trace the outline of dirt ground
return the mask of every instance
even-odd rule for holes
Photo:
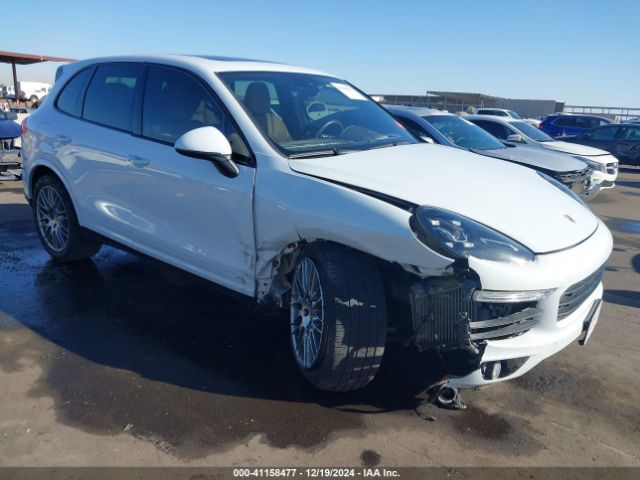
[[[640,466],[640,170],[622,169],[617,188],[603,193],[590,205],[614,233],[615,247],[605,274],[605,303],[597,329],[586,347],[570,346],[517,381],[463,394],[470,407],[464,411],[449,411],[423,404],[424,390],[440,372],[434,357],[418,356],[398,348],[389,351],[377,380],[357,394],[335,395],[316,392],[300,378],[289,352],[286,324],[279,319],[262,316],[238,300],[223,296],[206,283],[155,262],[105,247],[92,262],[72,267],[53,264],[40,246],[19,182],[0,181],[0,465],[5,466],[199,466],[360,466],[503,466]]]

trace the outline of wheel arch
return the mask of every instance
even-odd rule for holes
[[[28,178],[25,184],[28,188],[28,192],[27,196],[30,201],[33,201],[33,197],[35,186],[39,178],[48,174],[53,176],[61,182],[68,194],[77,215],[78,210],[75,199],[67,181],[65,179],[55,167],[49,164],[41,163],[37,163],[31,167]]]

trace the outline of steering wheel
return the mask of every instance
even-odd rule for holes
[[[317,138],[335,138],[340,137],[344,130],[344,126],[340,121],[336,120],[330,120],[320,127],[317,132],[316,135]],[[339,132],[335,134],[328,134],[327,131],[332,127],[339,128]]]

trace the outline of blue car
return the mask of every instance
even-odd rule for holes
[[[546,117],[541,123],[538,128],[548,135],[555,137],[570,135],[579,135],[595,128],[609,124],[614,122],[606,118],[588,115],[566,114],[554,114]]]

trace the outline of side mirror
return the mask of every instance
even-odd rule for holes
[[[420,138],[423,142],[431,144],[433,144],[435,143],[433,139],[431,137],[425,136],[420,136]]]
[[[506,140],[512,142],[520,143],[524,143],[523,137],[519,134],[512,134],[508,136]]]
[[[210,126],[204,126],[187,132],[177,139],[174,146],[175,150],[179,153],[189,157],[207,160],[213,162],[221,173],[230,178],[238,177],[239,171],[237,166],[231,158],[232,151],[230,143],[227,139],[217,128]]]

